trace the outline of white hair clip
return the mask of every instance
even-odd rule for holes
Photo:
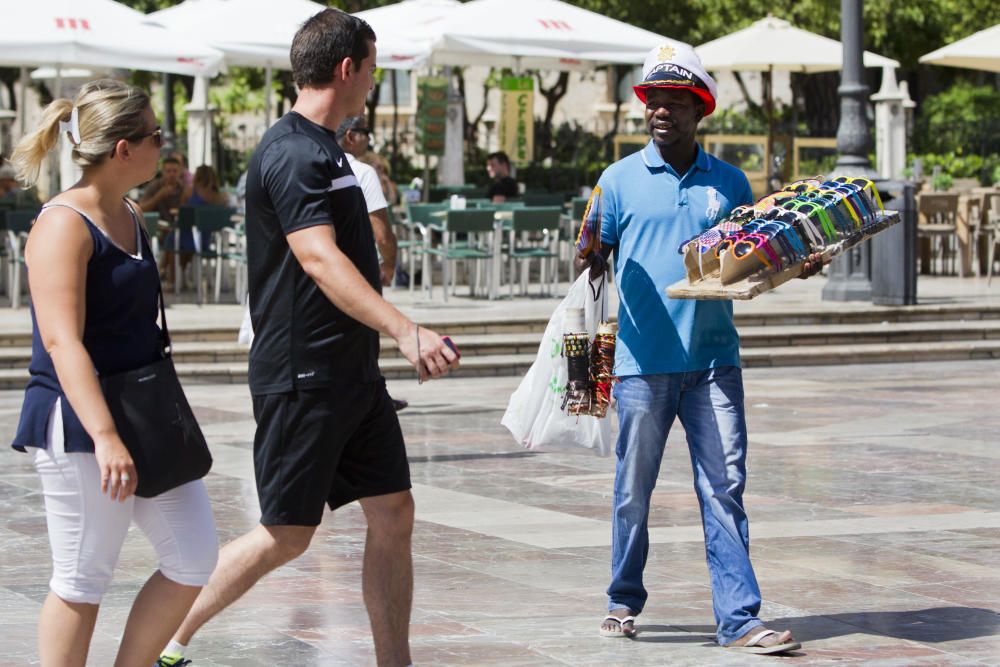
[[[79,116],[78,107],[75,106],[72,108],[69,122],[60,121],[59,126],[60,134],[70,133],[71,141],[74,146],[79,146],[82,142],[79,125]]]

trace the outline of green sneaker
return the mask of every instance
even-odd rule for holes
[[[184,667],[192,664],[192,660],[185,659],[181,656],[177,655],[172,655],[162,654],[158,659],[154,666],[155,667]]]

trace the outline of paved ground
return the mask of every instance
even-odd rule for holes
[[[752,449],[747,503],[751,517],[752,552],[766,602],[762,616],[790,629],[806,644],[794,664],[960,665],[1000,663],[1000,451],[996,447],[1000,424],[1000,361],[756,370],[745,372]],[[598,638],[608,574],[610,492],[614,461],[579,452],[524,452],[497,423],[516,378],[441,380],[418,387],[413,380],[391,383],[391,392],[412,402],[400,416],[409,445],[418,511],[415,541],[416,594],[412,629],[414,658],[417,665],[746,665],[778,659],[732,655],[712,644],[712,613],[697,510],[681,428],[672,433],[654,499],[651,557],[646,573],[651,596],[634,641]],[[272,575],[196,637],[192,650],[198,667],[225,665],[373,665],[373,653],[359,589],[363,518],[354,504],[327,516],[308,554]],[[0,665],[35,665],[35,621],[47,588],[48,546],[37,480],[28,458],[3,446],[0,456]],[[252,527],[258,518],[249,451],[253,424],[245,387],[192,385],[188,389],[217,459],[207,482],[224,542]],[[104,603],[89,664],[109,665],[131,599],[153,567],[152,551],[135,530],[126,544],[112,589]],[[8,442],[21,404],[19,391],[0,393],[0,440]]]

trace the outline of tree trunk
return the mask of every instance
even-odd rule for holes
[[[546,109],[541,128],[540,136],[536,138],[536,159],[544,159],[551,156],[553,151],[552,141],[553,137],[552,124],[557,104],[566,94],[568,89],[569,71],[562,71],[553,85],[546,89],[543,84],[543,78],[540,72],[536,73],[540,94],[546,99]]]
[[[373,132],[375,131],[376,123],[376,110],[380,102],[381,85],[376,84],[368,97],[367,106],[367,122],[369,130]]]
[[[473,152],[478,146],[478,135],[480,123],[488,109],[489,93],[493,87],[490,82],[494,80],[494,70],[492,67],[483,81],[482,90],[483,100],[479,111],[476,116],[471,122],[471,132],[470,134],[473,148]]]
[[[459,94],[462,98],[462,117],[463,154],[467,162],[471,161],[473,152],[477,137],[477,127],[470,122],[468,110],[468,101],[466,95],[464,72],[463,68],[456,66],[452,68],[452,74],[455,80],[455,86]]]
[[[752,115],[766,122],[766,113],[762,105],[755,102],[749,92],[740,72],[733,72],[733,75],[739,87],[748,111]]]
[[[623,76],[628,76],[631,68],[629,66],[615,65],[609,68],[608,72],[613,78],[613,85],[615,109],[614,109],[611,129],[606,133],[602,139],[607,160],[610,161],[614,159],[614,137],[618,134],[619,128],[621,109],[624,101],[621,96],[619,84]]]

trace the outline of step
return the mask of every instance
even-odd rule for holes
[[[748,348],[741,351],[743,366],[748,368],[763,367],[804,366],[994,359],[1000,359],[1000,339],[986,340],[835,345],[801,345],[778,348]],[[461,368],[454,373],[455,377],[492,376],[522,376],[534,361],[535,353],[472,356],[463,359]],[[177,363],[178,373],[184,382],[211,383],[246,383],[247,366],[245,362]],[[384,359],[380,365],[386,378],[413,378],[415,372],[406,360],[399,358]],[[29,378],[26,368],[2,368],[0,372],[0,389],[22,389]]]
[[[833,345],[932,343],[952,341],[1000,340],[1000,320],[948,321],[843,325],[807,325],[746,327],[741,330],[741,347],[746,350],[751,349]],[[542,333],[491,333],[490,334],[455,336],[466,362],[480,356],[493,356],[535,354],[541,341]],[[176,363],[204,364],[221,363],[247,363],[248,348],[231,341],[210,342],[177,342],[174,351]],[[31,352],[30,347],[0,347],[0,368],[24,368],[29,364]],[[389,339],[381,338],[380,358],[384,361],[399,358],[398,346]]]
[[[783,348],[753,348],[741,351],[741,358],[744,367],[811,366],[857,364],[996,359],[1000,359],[1000,340],[988,340],[850,345],[806,345]]]
[[[908,307],[869,307],[846,310],[802,309],[746,313],[737,312],[734,318],[738,329],[744,333],[751,327],[778,327],[816,325],[854,325],[865,324],[967,321],[1000,321],[1000,306],[986,306],[970,304],[931,304]],[[549,318],[535,315],[498,315],[494,313],[485,317],[443,318],[427,325],[434,330],[457,338],[469,336],[508,333],[543,333]],[[234,322],[229,326],[192,326],[171,328],[172,337],[176,343],[199,342],[236,342],[240,322]],[[31,347],[31,332],[25,327],[0,331],[0,349],[8,347]],[[511,304],[511,309],[516,310],[517,304]]]
[[[1000,320],[988,320],[960,321],[959,320],[842,324],[770,326],[747,326],[739,329],[742,348],[778,348],[794,346],[839,345],[891,343],[920,343],[971,340],[1000,340]]]

